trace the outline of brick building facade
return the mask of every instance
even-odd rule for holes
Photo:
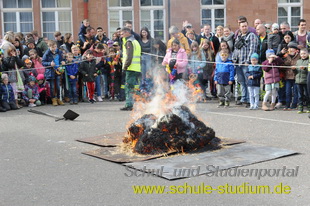
[[[82,19],[89,18],[92,27],[102,26],[110,38],[117,27],[122,27],[124,20],[132,20],[135,32],[139,32],[141,27],[146,26],[150,29],[153,37],[159,37],[165,40],[168,40],[168,29],[170,25],[175,25],[181,28],[183,20],[188,20],[193,26],[198,33],[201,25],[205,23],[211,24],[213,29],[218,25],[230,25],[232,29],[236,29],[237,25],[236,20],[238,16],[242,15],[247,17],[250,25],[253,25],[253,21],[258,18],[266,23],[281,22],[285,20],[291,24],[294,31],[300,18],[310,19],[310,4],[306,4],[305,0],[197,0],[189,1],[187,0],[1,0],[0,5],[1,12],[0,19],[0,35],[9,30],[26,33],[32,30],[38,30],[41,35],[53,38],[53,32],[57,30],[61,31],[62,33],[71,32],[76,39]]]

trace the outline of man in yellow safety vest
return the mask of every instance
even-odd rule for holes
[[[131,32],[130,28],[125,27],[121,29],[121,34],[123,42],[123,69],[125,72],[125,88],[126,102],[125,107],[124,107],[119,110],[126,111],[131,111],[133,107],[134,102],[133,98],[134,88],[138,81],[141,71],[141,47],[139,43],[134,37],[131,33]]]

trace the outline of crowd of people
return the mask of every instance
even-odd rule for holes
[[[167,72],[167,83],[172,85],[177,81],[181,80],[191,82],[199,94],[199,101],[205,102],[213,98],[218,99],[219,103],[218,107],[229,107],[232,100],[237,105],[243,105],[251,110],[257,110],[262,100],[262,110],[269,111],[276,109],[282,109],[286,111],[298,109],[298,113],[304,113],[304,107],[310,110],[309,92],[310,88],[310,66],[309,61],[310,35],[306,28],[306,20],[300,18],[297,31],[292,32],[287,22],[268,24],[263,24],[260,19],[256,19],[252,28],[245,16],[238,16],[238,30],[232,31],[229,26],[218,26],[214,34],[210,25],[203,25],[197,33],[188,21],[184,21],[182,30],[173,25],[169,29],[170,38],[166,44],[159,39],[151,37],[149,29],[142,27],[139,34],[133,31],[131,21],[126,21],[123,28],[118,28],[109,39],[101,27],[93,28],[87,19],[83,20],[80,28],[78,41],[74,42],[71,32],[63,35],[58,30],[54,34],[55,40],[48,40],[39,36],[37,31],[26,34],[10,32],[6,33],[1,43],[1,57],[0,62],[1,82],[0,93],[1,101],[0,112],[17,109],[26,106],[33,107],[46,104],[58,105],[77,104],[81,101],[93,103],[100,102],[104,99],[126,101],[125,107],[120,110],[132,110],[134,102],[132,95],[136,93],[146,95],[152,92],[152,84],[153,68],[160,67]],[[210,96],[206,95],[209,86]]]

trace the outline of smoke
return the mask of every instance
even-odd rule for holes
[[[188,118],[182,114],[178,108],[183,105],[188,107],[193,113],[197,107],[195,103],[196,99],[194,96],[193,91],[184,80],[177,80],[174,84],[170,85],[167,73],[164,68],[158,66],[151,69],[151,75],[154,85],[151,98],[147,101],[136,101],[133,115],[135,120],[146,114],[153,114],[159,119],[169,113],[175,114],[181,117],[183,121],[188,122]]]

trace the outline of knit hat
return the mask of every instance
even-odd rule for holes
[[[273,49],[270,49],[266,50],[266,58],[267,58],[272,55],[275,55],[275,53]]]
[[[257,53],[253,53],[251,56],[251,59],[253,59],[253,58],[258,60],[259,56]]]
[[[298,50],[299,48],[298,49],[298,44],[294,42],[289,42],[288,47],[289,48],[293,48]]]
[[[44,80],[44,74],[38,74],[37,79],[38,80]]]
[[[35,83],[36,79],[34,76],[30,75],[28,79],[30,81],[28,82],[34,81]]]
[[[31,60],[27,58],[27,59],[24,60],[25,64],[32,64],[32,61]]]
[[[277,30],[279,30],[279,25],[277,23],[273,23],[275,24],[272,24],[272,31]]]

